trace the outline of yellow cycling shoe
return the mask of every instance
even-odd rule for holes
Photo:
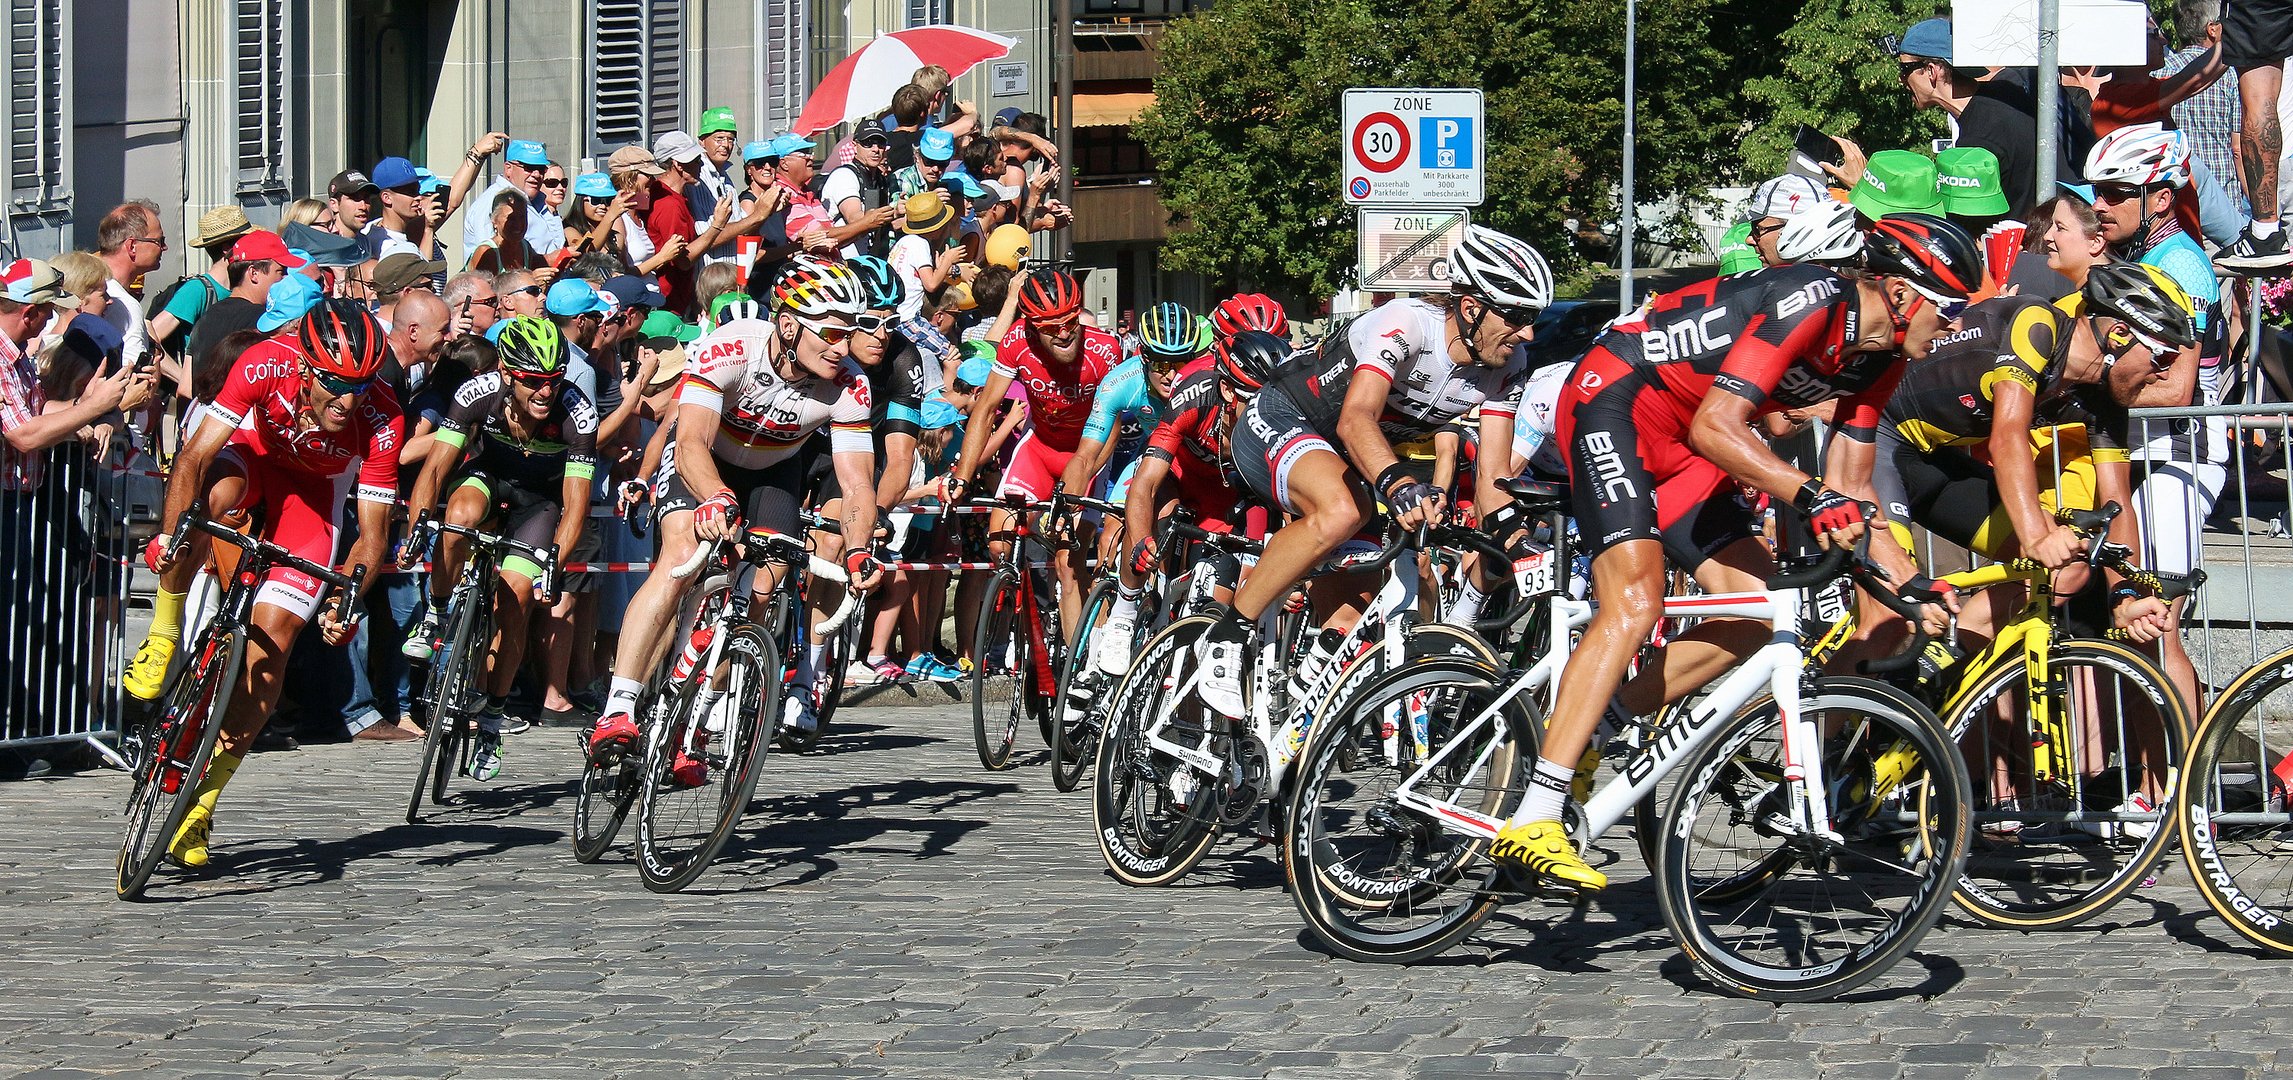
[[[209,860],[209,846],[212,824],[212,811],[208,806],[195,802],[172,840],[168,853],[169,859],[182,866],[193,868],[205,867]]]
[[[122,686],[134,698],[144,701],[153,701],[160,697],[177,642],[154,636],[145,639],[123,677]]]
[[[1584,862],[1568,838],[1562,824],[1550,819],[1507,826],[1501,830],[1490,848],[1490,856],[1506,866],[1540,876],[1556,879],[1584,891],[1597,891],[1606,887],[1607,877]]]
[[[1598,767],[1602,759],[1601,748],[1596,744],[1588,747],[1577,766],[1571,780],[1571,799],[1581,806],[1589,800],[1595,785]]]

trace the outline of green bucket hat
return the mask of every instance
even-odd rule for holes
[[[702,331],[696,326],[685,322],[671,311],[652,311],[642,323],[637,336],[639,340],[682,344],[696,339]]]
[[[1984,217],[2005,214],[2010,208],[2000,180],[2000,163],[1992,151],[1979,147],[1956,147],[1939,153],[1936,160],[1939,187],[1946,213],[1966,217]]]
[[[1759,269],[1765,264],[1749,240],[1753,222],[1743,222],[1730,229],[1721,239],[1719,250],[1719,274],[1724,277]]]
[[[732,110],[727,107],[714,107],[706,110],[702,113],[695,137],[701,138],[720,131],[738,131],[738,126]]]
[[[1942,204],[1935,163],[1923,155],[1907,150],[1887,150],[1871,154],[1864,176],[1850,192],[1848,201],[1873,221],[1889,214],[1911,212],[1935,214],[1941,212]]]

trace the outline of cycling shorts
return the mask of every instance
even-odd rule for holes
[[[1141,458],[1134,456],[1128,460],[1112,463],[1110,467],[1115,478],[1108,484],[1104,498],[1109,502],[1119,506],[1124,504]]]
[[[816,442],[806,449],[763,468],[747,469],[728,466],[722,459],[715,460],[721,482],[734,493],[747,526],[785,535],[797,535],[806,484],[813,457],[819,456]],[[676,443],[672,439],[662,456],[662,462],[653,483],[656,525],[672,514],[693,512],[705,498],[690,490],[676,471]]]
[[[998,499],[1017,495],[1035,502],[1048,502],[1075,451],[1055,449],[1031,431],[1021,441],[1014,450],[997,491]]]
[[[227,444],[216,457],[217,475],[227,471],[245,477],[244,495],[227,511],[258,515],[258,535],[301,559],[324,566],[334,565],[345,499],[358,474],[354,471],[330,478],[301,470],[259,464],[263,458]],[[325,589],[324,583],[298,570],[278,565],[270,569],[257,589],[255,603],[275,606],[306,622],[316,613]]]
[[[1877,445],[1879,460],[1874,469],[1874,485],[1892,517],[1917,523],[1940,537],[1993,561],[2003,560],[2015,551],[2018,539],[2005,509],[1992,465],[1960,447],[1945,446],[1924,454],[1886,428],[1881,428]],[[2049,516],[2060,506],[2091,510],[2097,503],[2096,477],[2083,426],[2058,427],[2032,432],[2033,452],[2041,486],[2038,500]],[[2056,473],[2057,451],[2060,455],[2060,475]]]
[[[446,485],[450,493],[473,487],[490,503],[487,520],[496,520],[499,534],[546,551],[553,541],[564,510],[555,494],[545,495],[479,468],[466,468]],[[511,554],[501,560],[500,569],[506,573],[522,576],[530,582],[540,577],[541,567],[523,554]],[[574,561],[568,552],[560,561]]]
[[[1633,365],[1596,346],[1581,362],[1559,397],[1555,437],[1568,453],[1573,506],[1587,553],[1595,556],[1619,543],[1658,539],[1674,564],[1691,572],[1727,546],[1760,534],[1752,502],[1722,468],[1692,451],[1686,440],[1694,413],[1663,387],[1650,385]]]
[[[1315,428],[1285,392],[1272,386],[1261,390],[1235,422],[1231,438],[1231,455],[1243,485],[1256,497],[1291,513],[1299,512],[1289,497],[1289,474],[1299,460],[1316,449],[1336,455],[1338,450]]]

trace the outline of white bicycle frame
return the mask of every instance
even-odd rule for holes
[[[742,560],[734,565],[729,583],[714,577],[703,580],[690,596],[695,605],[693,615],[679,618],[679,626],[698,614],[711,594],[730,585],[727,601],[714,617],[715,630],[706,649],[698,658],[681,651],[677,666],[686,669],[688,679],[697,675],[713,683],[731,635],[730,629],[746,619],[758,566]],[[682,748],[688,752],[698,751],[707,735],[722,731],[726,725],[716,715],[716,705],[727,698],[724,687],[704,687],[701,693],[719,695],[703,704],[703,723],[685,725]],[[861,609],[858,594],[848,588],[840,605],[812,629],[815,641],[834,633]],[[695,554],[683,564],[670,569],[672,578],[683,579],[697,571],[722,544],[735,540],[731,537],[697,546]],[[848,580],[843,568],[808,553],[808,572],[817,577],[842,584]],[[657,722],[673,722],[675,718],[666,711],[674,706],[675,694],[664,693],[655,696],[654,717]],[[687,651],[698,624],[688,627],[681,638]]]

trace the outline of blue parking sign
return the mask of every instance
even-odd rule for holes
[[[1420,116],[1419,121],[1419,167],[1426,169],[1468,169],[1475,165],[1474,118],[1459,116]]]

